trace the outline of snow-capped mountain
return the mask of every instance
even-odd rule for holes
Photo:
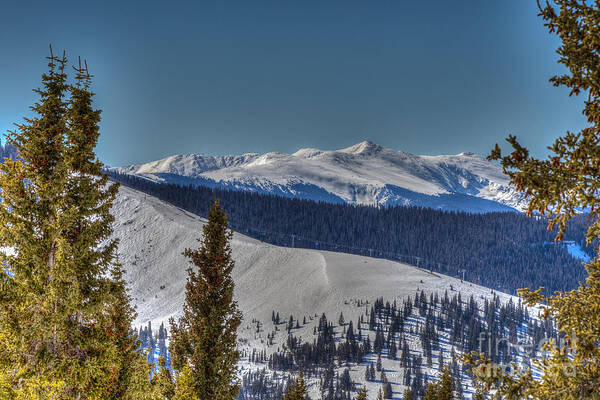
[[[257,154],[251,153],[235,156],[176,155],[141,165],[132,165],[113,169],[121,173],[133,174],[160,182],[204,185],[229,189],[253,191],[327,202],[372,205],[413,205],[434,208],[475,212],[522,210],[526,204],[521,195],[508,185],[508,179],[502,172],[500,166],[472,153],[463,153],[456,155],[420,156],[393,150],[366,141],[341,150],[327,151],[315,149],[302,149],[292,154],[276,153]]]

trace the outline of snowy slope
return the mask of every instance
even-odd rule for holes
[[[272,310],[277,309],[285,315],[294,314],[331,312],[343,308],[344,303],[352,299],[374,300],[379,297],[391,298],[413,294],[418,289],[442,292],[451,286],[465,296],[473,294],[477,297],[490,295],[490,289],[392,261],[348,254],[314,250],[278,247],[235,233],[232,244],[236,267],[234,271],[237,299],[246,319],[270,320]],[[138,317],[136,323],[141,324],[152,321],[154,326],[177,314],[181,308],[188,264],[182,253],[185,247],[198,247],[196,239],[201,236],[205,220],[155,198],[122,186],[112,211],[116,219],[114,236],[120,238],[120,262],[124,265],[131,294],[137,307]]]
[[[419,156],[393,150],[366,141],[344,149],[333,151],[324,151],[316,149],[302,149],[293,154],[273,153],[215,157],[196,154],[174,156],[145,164],[115,168],[119,172],[140,175],[157,181],[199,184],[217,187],[245,190],[333,202],[344,202],[353,204],[414,205],[451,210],[463,210],[477,212],[523,209],[525,205],[521,195],[508,186],[508,180],[498,165],[472,153],[462,153],[457,155]]]
[[[311,342],[318,317],[323,313],[334,320],[342,311],[347,321],[356,320],[365,312],[365,304],[372,305],[375,299],[382,297],[389,301],[402,300],[420,290],[441,295],[447,290],[451,295],[460,292],[465,300],[471,295],[478,300],[493,297],[490,289],[449,277],[391,261],[334,252],[278,247],[235,233],[232,244],[236,265],[233,273],[236,284],[235,297],[245,318],[239,330],[240,348],[249,354],[252,349],[271,353],[282,346],[288,338],[284,328],[278,329],[272,345],[267,345],[267,335],[274,334],[275,327],[271,321],[271,314],[275,309],[285,322],[290,315],[301,321],[305,318],[307,322],[293,332],[295,336]],[[205,220],[152,197],[122,186],[112,211],[116,218],[114,235],[120,239],[120,260],[126,269],[126,279],[138,313],[136,327],[151,321],[155,328],[170,317],[177,317],[183,304],[187,261],[182,255],[184,248],[198,246],[196,239],[200,236]],[[394,389],[394,398],[399,398],[404,389],[402,382],[403,372],[397,361],[383,359],[383,366]],[[350,367],[351,377],[358,384],[366,384],[373,397],[381,385],[377,382],[365,382],[364,373],[367,364],[375,362],[375,355],[369,355],[363,364]],[[247,357],[240,362],[241,372],[263,368],[264,364],[252,363]],[[420,351],[416,333],[412,336],[406,334],[415,352]],[[311,382],[312,398],[319,398],[317,380]],[[438,367],[434,364],[433,368],[425,370],[431,376],[435,376]],[[451,348],[447,345],[444,349],[446,360],[450,357]],[[512,296],[496,293],[505,301]],[[342,327],[336,327],[336,335],[342,335]],[[260,322],[261,329],[257,332],[256,322]]]

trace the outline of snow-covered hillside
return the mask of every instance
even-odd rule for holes
[[[393,261],[341,253],[275,246],[235,233],[232,243],[235,262],[236,297],[246,319],[269,320],[274,309],[281,311],[283,315],[308,313],[339,312],[350,299],[374,300],[379,297],[390,298],[412,295],[419,288],[429,292],[442,292],[450,287],[466,296],[490,296],[490,289]],[[186,247],[199,247],[197,240],[201,235],[204,219],[130,188],[121,187],[113,209],[116,220],[114,236],[120,238],[120,261],[126,269],[126,278],[138,312],[137,325],[152,321],[155,326],[177,314],[181,308],[188,264],[182,253]]]
[[[293,154],[269,153],[261,155],[252,153],[235,156],[178,155],[145,164],[115,168],[118,172],[133,174],[163,182],[207,185],[215,187],[254,191],[315,200],[356,204],[401,205],[415,205],[433,208],[479,212],[522,209],[526,206],[521,195],[508,186],[508,180],[498,165],[472,153],[462,153],[457,155],[419,156],[393,150],[366,141],[344,149],[333,151],[325,151],[314,149],[302,149]]]
[[[365,308],[373,305],[377,298],[400,302],[418,291],[443,295],[447,290],[450,295],[460,293],[465,301],[472,295],[478,301],[492,298],[494,293],[487,288],[392,261],[323,251],[277,247],[234,233],[232,244],[235,261],[234,277],[236,284],[235,295],[245,319],[239,330],[240,347],[249,355],[252,349],[270,354],[285,345],[288,335],[285,329],[276,327],[271,320],[273,311],[279,313],[285,322],[290,315],[303,324],[293,331],[293,335],[311,342],[320,317],[324,312],[330,320],[343,313],[347,321],[364,318]],[[151,320],[154,327],[179,313],[182,307],[188,262],[181,254],[186,247],[197,247],[205,220],[133,189],[122,187],[112,210],[116,218],[115,236],[120,238],[120,259],[126,270],[126,277],[138,314],[136,325],[141,326]],[[394,398],[399,398],[404,389],[402,381],[404,372],[397,361],[383,358],[383,367],[394,389]],[[349,367],[352,380],[360,384],[366,383],[373,397],[381,385],[381,381],[366,382],[364,378],[366,366],[376,362],[376,357],[372,354],[367,356],[362,364]],[[246,358],[241,362],[242,372],[265,367]],[[418,355],[418,331],[404,336]],[[451,345],[441,344],[445,359],[450,361]],[[438,366],[434,366],[424,371],[431,377],[436,375]],[[318,385],[312,380],[311,393],[317,398]],[[344,327],[337,326],[334,333],[342,337]],[[504,302],[511,296],[497,293]]]

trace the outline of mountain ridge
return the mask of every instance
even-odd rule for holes
[[[337,150],[322,150],[311,148],[303,148],[291,154],[276,152],[220,156],[206,156],[199,154],[176,155],[147,163],[113,168],[116,172],[136,175],[159,182],[201,185],[236,190],[252,191],[320,201],[379,206],[409,205],[457,211],[477,212],[522,210],[527,206],[523,196],[510,187],[508,178],[503,174],[500,166],[473,153],[466,152],[455,155],[421,156],[390,149],[369,141],[363,141],[352,146]]]

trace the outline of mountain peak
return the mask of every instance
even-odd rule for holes
[[[379,152],[385,148],[373,142],[369,141],[363,141],[347,148],[339,150],[341,152],[355,154],[367,154]]]
[[[121,168],[122,172],[176,183],[212,185],[225,189],[253,191],[321,201],[342,202],[353,204],[411,205],[477,212],[473,210],[506,210],[510,208],[522,209],[524,202],[521,194],[508,187],[508,178],[503,174],[500,166],[472,153],[462,153],[458,155],[420,156],[390,149],[369,141],[364,141],[339,150],[301,149],[291,155],[275,152],[264,154],[246,154],[239,156],[175,156],[143,165]]]

